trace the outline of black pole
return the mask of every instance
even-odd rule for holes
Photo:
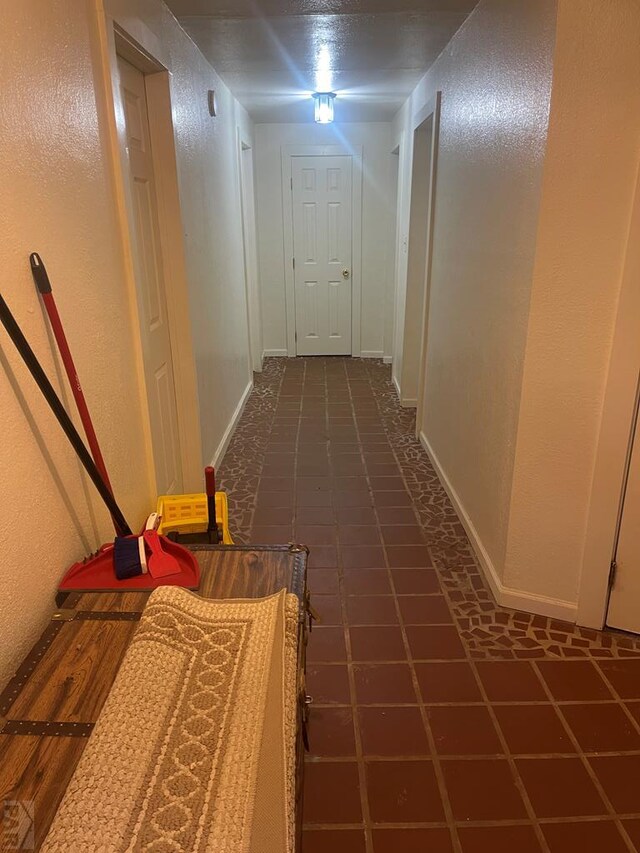
[[[2,295],[0,295],[0,319],[10,337],[62,428],[116,523],[121,535],[130,535],[132,532],[113,496],[105,484],[93,460],[33,351],[23,334]]]

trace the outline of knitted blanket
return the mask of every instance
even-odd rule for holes
[[[162,587],[153,592],[97,723],[63,799],[42,849],[48,853],[75,851],[137,851],[211,853],[283,853],[294,849],[297,599],[283,591],[266,599],[210,601],[178,588]]]

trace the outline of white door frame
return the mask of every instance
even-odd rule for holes
[[[392,365],[395,341],[396,311],[396,294],[398,274],[399,254],[401,249],[400,226],[400,199],[402,180],[401,165],[402,132],[400,140],[390,152],[392,176],[391,185],[395,190],[391,198],[395,199],[395,207],[392,219],[394,226],[394,250],[389,270],[385,306],[385,310],[388,315],[384,325],[383,344],[383,363]]]
[[[407,159],[409,155],[407,137],[404,128],[399,132],[396,145],[399,157],[398,170],[398,184],[396,200],[396,227],[395,238],[396,242],[395,265],[393,273],[394,305],[392,359],[392,381],[399,400],[401,399],[400,381],[402,358],[402,336],[404,325],[404,302],[400,301],[407,296],[403,291],[406,286],[408,238],[405,234],[408,223],[404,219],[406,192],[405,172]]]
[[[636,238],[640,231],[640,177],[639,173],[630,225],[609,369],[603,404],[601,423],[596,454],[578,600],[577,617],[578,624],[598,629],[603,627],[606,620],[609,594],[608,581],[611,562],[613,558],[622,509],[621,501],[628,463],[631,442],[640,364],[640,241]]]
[[[124,117],[118,94],[118,73],[117,56],[121,56],[144,73],[155,176],[162,256],[174,377],[183,487],[188,492],[201,490],[202,460],[197,380],[189,311],[189,299],[171,105],[169,60],[156,35],[139,23],[132,32],[130,19],[118,20],[118,14],[110,14],[110,7],[120,5],[112,0],[105,0],[103,15],[100,2],[95,5],[95,23],[100,51],[98,84],[103,91],[96,93],[103,108],[110,155],[119,230],[123,253],[123,270],[128,289],[136,364],[131,367],[136,370],[142,394],[141,406],[146,454],[152,490],[156,494],[155,467],[142,348],[139,332],[141,327],[137,301],[137,288],[129,213],[131,203],[129,183],[126,179],[126,145]]]
[[[418,408],[422,349],[425,343],[424,326],[428,312],[428,296],[430,284],[432,245],[432,234],[434,215],[441,92],[439,90],[411,119],[411,130],[406,139],[407,186],[403,193],[402,204],[407,206],[408,213],[402,245],[398,247],[398,255],[404,254],[402,265],[398,267],[399,278],[396,293],[396,341],[394,345],[399,351],[393,370],[393,378],[401,406],[409,408]],[[425,175],[426,162],[418,162],[419,155],[424,153],[420,131],[431,118],[432,124],[431,135],[429,175]],[[428,179],[428,196],[423,195],[424,186],[417,194],[417,181]],[[411,307],[410,303],[419,298],[421,304]],[[417,284],[418,272],[421,280]]]
[[[293,228],[292,178],[292,158],[305,156],[350,156],[352,160],[352,217],[352,344],[351,355],[357,357],[361,356],[361,303],[362,273],[362,146],[324,145],[284,145],[281,150],[282,166],[282,180],[285,290],[286,306],[287,356],[296,356],[295,329],[295,285],[293,263],[294,251]]]
[[[416,437],[420,439],[420,433],[423,417],[426,377],[426,371],[428,328],[431,287],[431,280],[435,210],[440,115],[441,105],[441,92],[437,91],[435,97],[416,118],[414,135],[426,121],[432,120],[430,159],[429,196],[427,207],[426,258],[425,263],[424,296],[422,310],[418,373],[416,426]]]
[[[261,372],[263,367],[262,324],[262,316],[258,275],[257,242],[253,175],[253,161],[251,160],[252,169],[248,170],[246,157],[253,158],[253,146],[251,141],[244,138],[240,127],[237,127],[237,136],[239,191],[241,203],[247,312],[248,334],[251,367],[250,371]]]

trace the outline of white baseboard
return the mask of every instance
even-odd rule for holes
[[[401,395],[400,387],[397,380],[396,375],[395,377],[392,373],[392,383],[396,392],[398,399],[400,399]]]
[[[401,389],[396,377],[392,375],[392,381],[401,406],[407,408],[417,408],[417,399],[403,397],[402,394]]]
[[[392,356],[383,356],[383,363],[386,364],[392,364],[393,359]]]
[[[288,349],[265,349],[262,356],[263,360],[268,357],[288,357]],[[383,351],[363,351],[358,354],[353,354],[353,357],[383,359]],[[391,357],[384,357],[384,363],[391,363]]]
[[[213,458],[210,464],[215,468],[219,466],[223,459],[239,420],[242,415],[244,408],[253,388],[253,382],[250,380],[242,395],[215,453]]]
[[[505,607],[537,614],[570,622],[576,622],[577,605],[569,602],[507,587],[502,582],[494,565],[458,495],[449,480],[425,435],[422,431],[419,436],[421,444],[431,461],[442,485],[447,493],[468,536],[477,557],[485,578],[498,604]]]

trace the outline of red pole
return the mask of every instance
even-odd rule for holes
[[[112,488],[107,474],[106,467],[88,409],[86,401],[61,322],[54,298],[52,293],[44,293],[42,296],[63,363],[71,386],[72,391],[88,441],[89,447],[97,467],[108,489],[112,492]]]
[[[216,544],[220,542],[219,532],[217,525],[215,497],[216,488],[215,479],[215,472],[213,467],[209,466],[204,468],[205,474],[205,480],[208,510],[208,528],[207,532],[209,537],[209,541],[212,541]]]
[[[51,285],[43,262],[37,253],[32,253],[30,257],[31,268],[34,280],[43,300],[72,391],[94,461],[109,492],[113,493],[106,467],[92,422],[84,394],[64,331],[53,295]],[[120,532],[117,525],[114,520],[115,532]]]

